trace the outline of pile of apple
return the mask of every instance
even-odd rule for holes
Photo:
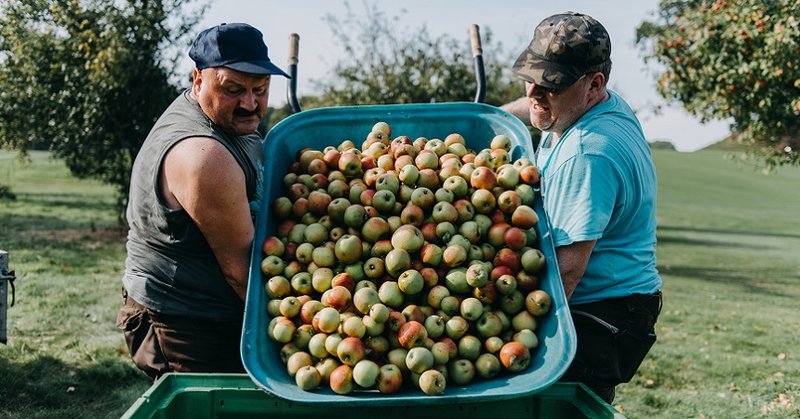
[[[526,158],[510,161],[510,139],[501,134],[491,138],[490,147],[476,152],[467,149],[462,134],[452,133],[443,140],[398,136],[392,139],[390,125],[381,121],[374,126],[359,150],[350,139],[322,150],[302,149],[283,179],[287,193],[273,201],[271,209],[278,221],[276,233],[264,240],[262,268],[268,300],[268,336],[281,345],[280,358],[301,389],[311,391],[325,384],[340,395],[362,388],[393,394],[409,382],[430,396],[444,393],[447,381],[463,387],[475,379],[490,379],[499,375],[528,369],[532,352],[538,345],[537,318],[548,312],[552,300],[538,285],[546,261],[537,244],[534,186],[539,183],[539,170]]]

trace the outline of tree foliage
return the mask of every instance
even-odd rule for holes
[[[349,7],[345,17],[327,16],[327,22],[340,49],[330,78],[315,83],[322,93],[310,103],[311,107],[366,104],[417,103],[461,101],[473,101],[477,85],[467,25],[465,25],[463,38],[456,39],[447,35],[433,37],[425,27],[405,29],[398,27],[397,17],[388,16],[374,6],[366,5],[366,14],[359,19]],[[482,43],[487,83],[486,103],[497,105],[513,100],[522,94],[522,85],[511,73],[510,69],[513,58],[505,54],[500,43],[495,43],[490,31],[482,27]]]
[[[666,99],[681,102],[686,110],[705,121],[733,119],[732,129],[738,140],[748,145],[752,155],[764,160],[767,167],[800,163],[800,65],[796,59],[800,54],[800,0],[746,0],[686,1],[662,0],[657,19],[643,22],[637,29],[637,43],[645,53],[648,60],[654,60],[662,66],[658,80],[658,92]]]
[[[0,0],[0,144],[18,150],[23,154],[30,149],[48,149],[65,161],[72,174],[78,177],[98,179],[117,188],[119,209],[123,208],[127,198],[131,165],[144,139],[157,118],[179,92],[172,82],[178,58],[177,46],[188,44],[187,35],[199,20],[200,10],[189,14],[182,0],[130,0],[109,2],[100,0]]]

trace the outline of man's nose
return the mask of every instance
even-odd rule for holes
[[[240,107],[249,111],[255,110],[258,106],[258,100],[257,95],[252,92],[247,92],[240,97]]]

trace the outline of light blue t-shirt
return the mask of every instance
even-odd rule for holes
[[[661,289],[661,281],[656,266],[656,176],[651,153],[638,120],[628,105],[616,93],[609,91],[610,99],[592,108],[564,133],[554,146],[550,147],[551,133],[543,133],[535,162],[542,172],[541,189],[545,211],[549,219],[552,236],[556,247],[582,241],[597,240],[584,275],[570,299],[570,304],[586,303],[609,298],[622,297],[637,293],[653,293]]]

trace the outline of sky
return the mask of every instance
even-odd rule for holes
[[[720,121],[704,124],[681,109],[678,104],[669,104],[657,94],[654,64],[646,64],[634,43],[635,29],[643,20],[653,18],[659,0],[614,0],[610,1],[566,0],[551,2],[526,0],[406,0],[373,2],[388,16],[398,16],[401,29],[415,29],[425,25],[430,35],[436,37],[444,34],[469,41],[468,31],[471,24],[478,24],[482,34],[489,29],[506,50],[515,55],[527,46],[537,24],[547,16],[567,11],[581,12],[592,16],[604,25],[611,37],[613,66],[609,86],[627,100],[637,113],[648,141],[670,141],[678,151],[694,151],[723,139],[729,134],[728,123]],[[312,80],[323,80],[337,60],[336,53],[341,52],[332,39],[332,31],[323,17],[330,15],[345,17],[346,9],[344,0],[305,0],[285,1],[263,0],[214,0],[198,26],[198,30],[225,22],[246,22],[260,29],[269,48],[270,57],[280,68],[287,69],[289,38],[292,33],[300,35],[297,89],[298,96],[314,94]],[[281,77],[274,77],[270,92],[270,105],[286,104],[287,81]],[[348,3],[355,14],[363,14],[366,8],[364,0],[353,0]],[[187,56],[182,66],[189,72],[193,64]],[[662,110],[657,114],[652,111],[658,105]]]

